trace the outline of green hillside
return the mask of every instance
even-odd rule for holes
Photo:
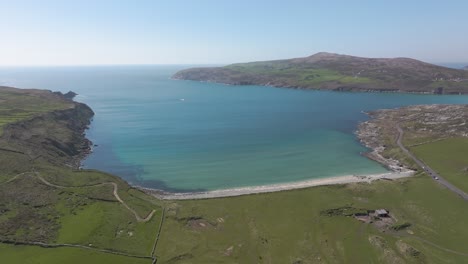
[[[328,53],[318,53],[309,57],[283,60],[243,63],[234,64],[222,67],[198,68],[187,69],[178,72],[172,77],[177,79],[215,82],[236,85],[265,85],[290,88],[334,90],[339,91],[365,91],[388,92],[409,92],[445,94],[463,94],[468,93],[468,72],[461,70],[447,68],[407,58],[395,58],[391,59],[381,58],[365,58]]]

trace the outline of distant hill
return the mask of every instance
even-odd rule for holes
[[[467,70],[468,70],[468,66],[466,66],[462,69]]]
[[[236,85],[267,85],[279,87],[310,89],[318,89],[342,91],[367,91],[390,92],[415,92],[443,94],[451,94],[468,93],[468,72],[439,66],[408,58],[366,58],[322,52],[308,57],[283,60],[244,63],[234,64],[222,67],[193,68],[180,71],[173,76],[174,79],[215,82]]]

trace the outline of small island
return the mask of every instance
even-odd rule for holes
[[[341,91],[393,92],[443,94],[468,94],[468,72],[461,70],[443,67],[408,58],[366,58],[322,52],[308,57],[283,60],[232,64],[224,67],[194,68],[179,71],[172,78],[177,79],[212,82],[236,85],[260,85],[304,89],[315,89]]]

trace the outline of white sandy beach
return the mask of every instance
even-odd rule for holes
[[[352,175],[315,179],[296,182],[275,184],[258,186],[234,188],[202,192],[184,193],[173,193],[165,192],[148,188],[138,187],[144,191],[160,199],[169,200],[182,200],[203,199],[238,196],[252,194],[275,192],[288,190],[299,189],[317,186],[353,183],[365,182],[369,183],[376,180],[385,179],[391,180],[413,176],[414,171],[407,170],[409,171],[397,172],[390,172],[381,174],[365,175]]]

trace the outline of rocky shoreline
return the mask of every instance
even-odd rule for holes
[[[86,157],[92,153],[93,142],[86,137],[86,130],[88,130],[91,123],[94,115],[94,111],[86,104],[75,101],[73,100],[78,94],[72,91],[70,91],[64,94],[60,92],[54,92],[57,94],[67,100],[71,101],[74,105],[73,111],[70,113],[63,113],[66,115],[73,116],[77,117],[71,125],[77,134],[78,135],[77,142],[80,147],[77,155],[73,156],[70,161],[70,164],[73,169],[80,169],[83,161]]]
[[[382,164],[388,169],[396,172],[410,169],[408,165],[385,155],[385,151],[392,148],[398,149],[395,143],[398,135],[397,124],[405,128],[406,138],[412,139],[421,144],[431,140],[435,136],[440,139],[451,137],[468,137],[468,121],[468,105],[415,105],[394,109],[383,109],[367,113],[371,119],[360,124],[355,134],[363,145],[371,150],[363,155]]]
[[[391,89],[375,89],[367,87],[347,86],[337,86],[334,88],[322,88],[318,87],[298,86],[294,86],[282,84],[276,84],[271,82],[265,83],[243,83],[227,82],[212,80],[197,80],[187,79],[176,75],[171,77],[172,80],[187,81],[192,81],[206,83],[212,83],[232,86],[249,85],[261,86],[274,88],[285,89],[307,90],[320,91],[342,92],[359,93],[374,93],[407,94],[415,94],[426,95],[439,94],[432,91],[426,91]],[[444,93],[447,95],[463,95],[468,93],[454,92],[452,93]]]
[[[49,91],[43,91],[37,90],[46,96],[50,96],[54,100],[63,100],[70,106],[66,108],[36,115],[31,118],[6,125],[0,138],[0,144],[25,154],[32,160],[40,158],[52,164],[70,167],[74,169],[79,169],[81,162],[91,151],[92,142],[86,138],[85,133],[89,126],[94,113],[90,107],[85,104],[73,101],[69,96],[58,93],[53,93]]]
[[[355,133],[361,144],[371,151],[361,154],[364,156],[381,164],[386,168],[392,171],[397,172],[409,171],[411,169],[406,167],[399,161],[388,157],[384,157],[383,153],[387,147],[383,142],[382,135],[382,128],[374,121],[376,117],[374,113],[365,113],[373,119],[360,123],[356,132]]]
[[[92,151],[93,142],[86,137],[86,130],[88,130],[92,120],[92,117],[94,114],[91,109],[87,105],[80,103],[76,103],[81,105],[77,108],[81,108],[84,107],[89,109],[84,110],[87,111],[91,110],[92,114],[90,116],[89,114],[88,122],[84,124],[78,125],[77,130],[78,134],[82,135],[81,136],[81,143],[79,143],[80,147],[81,150],[79,151],[78,155],[72,157],[70,164],[71,164],[72,168],[76,169],[80,169],[82,165],[82,161],[89,155],[93,152]],[[79,110],[77,111],[81,111],[83,110]]]

